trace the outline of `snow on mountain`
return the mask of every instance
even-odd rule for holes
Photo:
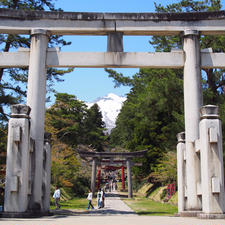
[[[90,103],[85,103],[89,106],[87,107],[91,107],[93,104],[97,103],[99,107],[103,117],[103,121],[105,122],[108,134],[109,133],[110,133],[112,128],[116,127],[115,126],[116,119],[122,107],[123,102],[126,100],[126,97],[121,97],[116,95],[112,93],[110,93],[106,96],[101,98],[96,99],[95,101]]]

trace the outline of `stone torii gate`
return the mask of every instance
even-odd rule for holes
[[[97,166],[102,165],[118,165],[117,159],[119,158],[123,161],[121,162],[126,162],[127,171],[128,189],[128,198],[132,198],[133,195],[132,190],[132,176],[131,169],[133,165],[135,165],[136,164],[132,162],[132,159],[137,158],[145,156],[144,155],[148,150],[139,151],[135,152],[90,152],[86,151],[78,150],[78,152],[82,158],[86,158],[90,160],[91,158],[92,162],[92,172],[91,185],[91,189],[94,196],[96,185],[96,172]]]
[[[199,35],[225,35],[225,11],[213,12],[167,13],[85,13],[29,11],[0,9],[0,32],[4,34],[21,34],[30,35],[31,41],[30,49],[20,49],[16,52],[0,52],[0,68],[19,67],[29,67],[27,98],[27,106],[13,106],[12,117],[9,122],[9,129],[7,153],[6,186],[5,202],[4,211],[11,213],[22,213],[30,210],[44,212],[48,211],[49,206],[45,204],[44,196],[49,188],[48,183],[44,182],[43,173],[48,177],[49,163],[45,164],[48,157],[43,157],[47,154],[44,148],[44,125],[46,82],[46,67],[88,67],[161,68],[184,68],[184,97],[185,119],[185,133],[186,139],[178,144],[181,159],[183,167],[179,167],[178,173],[185,174],[185,181],[179,176],[178,189],[183,191],[179,199],[179,213],[201,213],[207,216],[221,215],[225,212],[224,199],[224,178],[222,151],[221,145],[222,135],[217,114],[201,112],[201,119],[199,111],[202,106],[201,75],[201,68],[225,68],[225,53],[214,53],[209,50],[200,50]],[[181,35],[183,39],[183,49],[176,50],[171,52],[123,52],[123,35]],[[108,37],[107,52],[61,52],[56,48],[48,48],[48,41],[50,35],[104,35]],[[216,153],[213,163],[205,159],[206,166],[203,162],[204,154],[209,149],[209,154]],[[205,173],[205,168],[212,168],[211,172]],[[206,126],[208,119],[213,126]],[[21,158],[22,148],[25,155]],[[22,165],[27,165],[26,169]]]

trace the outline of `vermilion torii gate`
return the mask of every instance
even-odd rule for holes
[[[27,98],[27,106],[14,106],[9,124],[7,155],[6,188],[4,211],[13,213],[28,212],[29,210],[47,212],[49,208],[45,198],[49,185],[43,177],[49,177],[49,165],[46,160],[47,152],[44,148],[44,127],[46,80],[46,68],[51,67],[110,67],[183,68],[184,74],[185,140],[179,138],[179,165],[178,170],[179,212],[201,213],[207,217],[221,215],[225,212],[224,197],[224,178],[222,148],[222,136],[216,106],[207,106],[202,108],[201,73],[201,68],[225,68],[225,53],[214,53],[209,50],[200,50],[199,35],[225,35],[225,12],[165,13],[92,13],[57,12],[27,11],[0,9],[0,32],[4,34],[30,34],[31,42],[30,49],[21,49],[17,52],[0,52],[0,68],[17,67],[29,67]],[[123,52],[123,35],[181,35],[183,39],[183,49],[176,50],[171,52],[152,53],[146,52]],[[108,39],[107,52],[61,52],[56,48],[48,49],[48,40],[50,35],[106,35]]]
[[[91,187],[93,195],[94,195],[96,186],[96,172],[97,166],[106,165],[110,166],[115,165],[113,166],[120,164],[124,162],[126,163],[127,170],[128,190],[128,198],[131,198],[133,194],[132,193],[132,182],[131,167],[136,164],[132,162],[132,159],[136,158],[143,157],[147,150],[140,151],[134,152],[90,152],[86,151],[78,150],[78,152],[82,158],[91,159],[92,161],[92,172]],[[121,162],[118,162],[118,158],[120,158]]]

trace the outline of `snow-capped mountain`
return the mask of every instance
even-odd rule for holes
[[[101,98],[96,99],[94,102],[88,103],[87,102],[88,107],[90,107],[94,104],[97,103],[99,107],[103,117],[103,121],[105,122],[108,134],[109,133],[110,133],[112,128],[116,127],[115,126],[116,119],[121,109],[123,103],[126,99],[126,97],[121,97],[116,95],[112,93],[110,93],[106,96]]]

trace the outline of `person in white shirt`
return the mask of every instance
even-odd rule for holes
[[[59,188],[58,187],[57,185],[56,188],[56,189],[53,195],[53,197],[55,200],[56,209],[59,209],[61,207],[59,203],[61,193]]]
[[[88,206],[87,210],[89,210],[90,206],[91,206],[93,210],[94,208],[92,204],[92,199],[93,195],[91,190],[89,188],[89,192],[87,197],[88,201]]]

